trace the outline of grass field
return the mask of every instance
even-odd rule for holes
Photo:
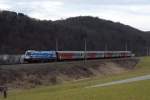
[[[101,83],[109,82],[115,80],[124,79],[132,77],[150,74],[150,57],[144,57],[139,63],[136,68],[136,69],[131,71],[125,72],[121,74],[112,75],[100,76],[87,79],[83,80],[65,83],[60,85],[50,86],[44,87],[46,86],[39,87],[34,89],[22,90],[17,90],[9,91],[7,100],[150,100],[150,80],[141,81],[130,83],[114,85],[106,87],[89,88],[85,88],[85,87]],[[0,99],[0,100],[4,100],[1,96]]]

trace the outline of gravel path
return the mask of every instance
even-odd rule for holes
[[[146,76],[141,76],[127,79],[115,81],[102,84],[98,84],[93,86],[85,87],[88,88],[97,87],[101,87],[113,85],[117,84],[128,83],[138,81],[146,80],[150,80],[150,75],[144,75]]]

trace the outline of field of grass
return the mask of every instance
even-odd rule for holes
[[[110,82],[114,80],[124,79],[132,77],[150,74],[150,57],[144,57],[139,63],[136,68],[135,70],[130,71],[120,74],[112,75],[100,76],[87,79],[83,80],[65,83],[60,85],[50,86],[44,86],[33,89],[19,90],[15,90],[9,91],[7,100],[150,100],[150,80],[141,81],[137,82],[122,84],[114,85],[106,87],[89,88],[85,88],[85,87],[101,83]],[[1,98],[0,96],[0,100],[3,100],[2,96]]]

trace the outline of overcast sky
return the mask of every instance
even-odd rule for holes
[[[28,16],[36,18],[41,19],[55,20],[63,18],[78,16],[83,16],[87,15],[94,16],[105,19],[123,23],[135,27],[144,31],[150,31],[150,0],[0,0],[0,9],[3,10],[9,10],[23,13],[28,15]]]

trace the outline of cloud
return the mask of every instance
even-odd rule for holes
[[[72,16],[82,16],[87,15],[100,17],[101,18],[110,20],[123,23],[129,25],[130,25],[136,28],[147,31],[148,30],[150,30],[150,25],[149,27],[150,19],[150,5],[94,5],[96,6],[92,5],[84,6],[79,5],[78,7],[73,6],[75,5],[71,5],[69,6],[73,8],[71,9],[65,9],[59,13],[62,16],[60,17],[66,18]],[[59,18],[58,15],[57,18]]]
[[[92,5],[95,4],[93,5],[98,5],[96,4],[101,5],[139,5],[137,4],[141,5],[150,4],[150,1],[148,0],[88,0],[90,1],[84,0],[59,0],[65,2],[66,3],[70,3],[70,2],[74,4],[78,4],[89,5],[89,4]]]
[[[63,2],[59,1],[55,1],[45,0],[41,1],[35,0],[30,1],[28,0],[27,1],[23,0],[21,1],[17,0],[13,1],[9,0],[4,0],[6,1],[0,1],[0,8],[4,10],[8,10],[12,11],[21,12],[26,14],[30,16],[35,18],[46,19],[50,18],[50,16],[55,16],[52,14],[55,14],[55,12],[59,11],[59,8],[60,10],[62,5],[63,7]]]
[[[129,25],[130,25],[136,28],[147,31],[150,30],[149,24],[150,22],[150,6],[143,6],[136,5],[132,6],[119,6],[109,7],[111,6],[107,7],[107,6],[101,8],[101,9],[98,14],[98,11],[96,11],[97,13],[94,12],[93,15],[99,16],[100,18],[109,19],[114,21],[123,23]],[[104,10],[105,9],[107,10]],[[104,13],[101,13],[102,12]]]
[[[25,2],[26,3],[21,2],[16,5],[21,8],[22,7],[24,8],[20,9],[21,11],[22,9],[25,10],[20,12],[25,12],[30,16],[35,18],[46,19],[50,19],[51,16],[55,16],[52,14],[54,14],[58,11],[60,10],[63,5],[63,2],[53,1],[43,1],[41,2],[33,1],[29,3]]]
[[[10,9],[10,6],[6,4],[0,4],[0,9]]]
[[[0,2],[0,9],[3,9],[1,10],[6,9],[10,9],[11,7],[8,3],[1,1]]]

